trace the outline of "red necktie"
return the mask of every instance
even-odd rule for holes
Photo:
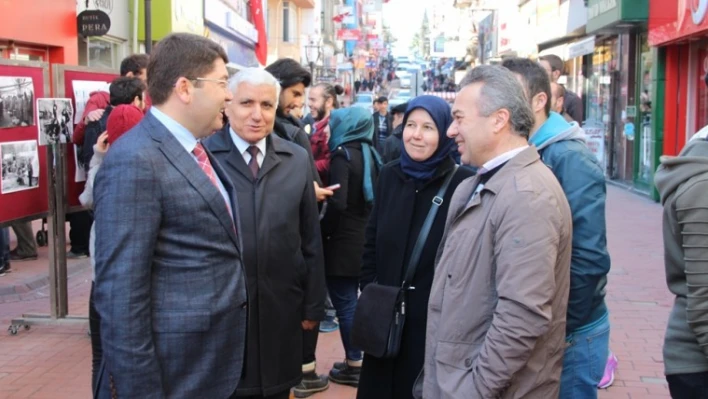
[[[248,164],[249,168],[251,171],[253,175],[254,179],[256,179],[257,178],[260,167],[257,160],[257,156],[260,152],[257,146],[249,146],[248,150],[246,150],[250,153],[251,157],[251,158]]]
[[[209,159],[204,148],[199,141],[194,148],[193,153],[197,159],[198,165],[204,172],[221,195],[221,190],[219,185],[216,179],[217,179],[215,172]],[[230,204],[225,201],[226,206],[230,214],[232,213]]]

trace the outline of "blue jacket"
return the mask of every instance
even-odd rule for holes
[[[595,322],[608,312],[604,299],[606,282],[611,262],[607,248],[605,206],[606,200],[606,188],[603,170],[596,158],[586,146],[584,133],[577,123],[569,123],[559,114],[552,112],[545,124],[528,141],[537,147],[544,163],[550,167],[561,185],[571,209],[573,221],[573,243],[571,265],[571,280],[566,331],[568,335]]]

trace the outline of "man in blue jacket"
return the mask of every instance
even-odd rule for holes
[[[561,381],[561,398],[597,398],[597,387],[611,384],[613,368],[609,367],[607,379],[602,377],[606,364],[616,365],[616,360],[609,352],[609,337],[610,327],[608,311],[604,298],[607,275],[610,269],[610,257],[607,250],[605,214],[606,190],[604,174],[599,162],[586,146],[584,133],[576,122],[569,123],[559,114],[550,111],[551,90],[549,77],[543,67],[529,59],[512,58],[504,61],[502,65],[515,73],[523,85],[535,115],[535,125],[528,142],[538,149],[544,163],[550,167],[563,188],[571,209],[573,220],[573,243],[571,265],[571,282],[567,315],[566,338],[567,344]]]

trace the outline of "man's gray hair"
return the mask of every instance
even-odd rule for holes
[[[276,90],[276,100],[275,107],[277,108],[279,97],[281,90],[281,86],[278,80],[270,73],[264,69],[251,67],[252,68],[244,68],[232,76],[229,80],[229,88],[235,96],[236,94],[238,86],[242,83],[247,83],[253,85],[268,85],[274,87]]]
[[[476,83],[482,83],[480,98],[478,102],[478,108],[481,115],[486,117],[501,109],[507,109],[510,114],[510,123],[515,133],[528,139],[530,133],[535,123],[535,119],[522,86],[512,72],[500,66],[482,65],[470,70],[459,84],[460,90],[466,86]]]

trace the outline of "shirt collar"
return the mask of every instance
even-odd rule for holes
[[[154,106],[149,109],[153,116],[165,126],[179,142],[184,147],[187,152],[191,154],[196,146],[198,141],[191,132],[179,123]]]
[[[244,140],[236,134],[232,127],[229,127],[229,131],[232,141],[239,151],[240,154],[244,154],[252,144],[250,144]],[[259,140],[255,145],[259,150],[262,155],[265,155],[266,151],[266,140],[267,136]]]
[[[479,174],[483,174],[494,169],[499,166],[510,160],[517,155],[529,147],[528,145],[508,151],[492,159],[485,163],[479,171]]]

